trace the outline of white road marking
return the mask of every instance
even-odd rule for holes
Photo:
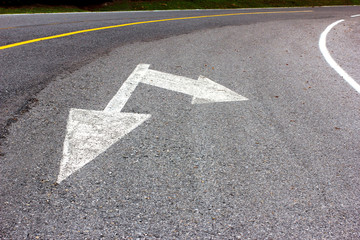
[[[192,104],[198,104],[216,102],[243,101],[248,99],[240,95],[221,85],[216,83],[205,77],[201,76],[196,80],[184,77],[152,70],[148,70],[148,72],[144,76],[141,82],[147,84],[169,90],[174,91],[193,96]]]
[[[320,51],[321,51],[325,59],[332,68],[336,71],[337,71],[340,76],[344,78],[344,80],[348,82],[359,94],[360,92],[360,85],[349,75],[339,66],[331,56],[326,46],[326,39],[327,35],[333,27],[340,23],[344,21],[345,20],[338,20],[327,27],[320,37],[319,44]]]
[[[360,17],[360,14],[356,14],[358,15],[354,15],[350,16],[353,18],[356,17]]]
[[[122,108],[123,108],[138,84],[146,73],[150,65],[146,64],[139,64],[124,83],[123,84],[116,94],[110,101],[106,107],[104,111],[118,111],[120,112]]]
[[[139,64],[120,88],[116,94],[109,102],[104,111],[99,111],[75,109],[71,109],[69,115],[63,149],[63,157],[60,164],[60,169],[57,182],[60,183],[72,174],[80,169],[106,150],[124,136],[139,126],[152,116],[148,114],[128,113],[120,112],[137,86],[140,82],[146,84],[186,94],[193,96],[192,104],[197,104],[215,102],[242,101],[248,99],[234,92],[229,89],[206,78],[201,76],[196,80],[174,75],[148,69],[150,65],[146,64]]]
[[[63,147],[63,157],[60,164],[60,169],[57,181],[59,183],[91,161],[106,150],[117,141],[140,125],[152,116],[148,114],[126,113],[120,112],[150,65],[140,63],[124,83],[103,111],[99,111],[75,109],[71,109],[69,115],[66,134]]]
[[[147,120],[152,115],[146,114],[126,113],[112,112],[98,111],[75,109],[71,109],[69,115],[67,127],[67,133],[64,141],[63,152],[63,157],[60,166],[60,170],[57,181],[59,183],[91,161],[106,150],[121,138],[133,130]]]
[[[146,84],[169,90],[174,91],[193,96],[192,104],[197,104],[215,102],[242,101],[248,99],[240,95],[221,85],[216,83],[205,77],[200,76],[197,81],[192,79],[171,74],[148,69],[150,65],[148,64],[139,64],[133,72],[123,84],[114,97],[109,102],[104,111],[108,112],[115,111],[121,111],[137,86],[140,82]]]

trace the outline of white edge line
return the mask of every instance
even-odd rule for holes
[[[331,56],[326,46],[326,39],[327,35],[333,27],[339,23],[344,21],[343,19],[335,22],[328,26],[322,34],[321,34],[319,42],[319,48],[325,59],[332,68],[342,77],[359,93],[360,93],[360,85],[350,76],[339,66]]]
[[[358,15],[354,15],[350,16],[353,18],[356,17],[360,17],[360,14],[356,14]]]

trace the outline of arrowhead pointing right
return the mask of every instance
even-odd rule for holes
[[[125,113],[98,111],[75,109],[71,109],[69,115],[67,127],[67,132],[64,143],[63,156],[60,166],[60,170],[57,181],[59,183],[94,159],[125,135],[133,130],[147,120],[151,115],[147,114]]]
[[[241,101],[248,100],[246,97],[242,96],[235,92],[203,76],[199,76],[198,81],[201,91],[197,93],[196,94],[193,98],[192,100],[192,104],[200,104],[216,102],[222,102]]]

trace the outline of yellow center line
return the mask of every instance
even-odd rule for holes
[[[4,28],[0,28],[0,30],[5,30],[17,28],[18,27],[8,27]]]
[[[96,31],[108,29],[117,28],[128,26],[139,25],[141,24],[152,23],[182,20],[193,19],[210,18],[228,16],[246,15],[263,14],[289,13],[303,13],[314,12],[311,10],[308,10],[304,11],[284,11],[266,12],[262,12],[240,13],[223,14],[213,15],[197,16],[189,17],[173,18],[167,19],[163,19],[146,21],[129,23],[117,25],[88,29],[82,30],[66,33],[56,35],[29,40],[11,44],[2,46],[0,46],[0,50],[28,44],[41,41],[59,38],[78,34],[83,33]]]

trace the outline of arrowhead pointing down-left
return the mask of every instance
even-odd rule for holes
[[[76,109],[71,109],[69,115],[67,127],[67,132],[64,143],[62,160],[60,164],[60,170],[57,181],[59,183],[94,159],[125,135],[133,130],[147,120],[152,115],[146,114],[127,113],[115,112],[99,111]]]

